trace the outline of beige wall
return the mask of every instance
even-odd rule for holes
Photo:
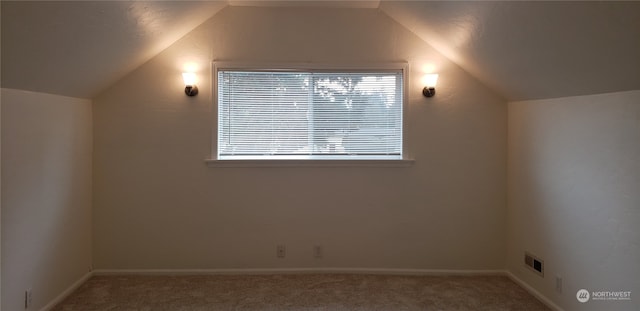
[[[379,10],[229,7],[94,99],[94,265],[102,269],[149,269],[345,267],[427,269],[500,269],[504,268],[506,197],[506,102]],[[413,166],[402,168],[308,168],[210,168],[203,161],[210,156],[213,122],[209,64],[213,60],[245,62],[303,62],[349,64],[407,61],[411,67],[408,122],[409,146],[416,161]],[[195,99],[184,96],[181,75],[185,62],[197,62],[200,93]],[[425,65],[432,65],[440,75],[438,94],[430,99],[423,98],[419,81]],[[324,259],[313,259],[311,247],[316,244],[324,246]],[[277,259],[275,253],[276,244],[287,245],[287,258]]]
[[[640,143],[640,91],[509,103],[509,139],[508,261],[507,266],[509,270],[566,310],[640,310],[640,270],[636,267],[640,260]],[[593,291],[632,291],[632,302],[591,301],[582,305],[575,299],[578,289]],[[526,249],[544,260],[546,269],[544,279],[533,274],[523,266],[523,253]],[[555,275],[563,277],[563,293],[555,292]]]
[[[1,97],[2,103],[2,157],[2,310],[24,310],[24,291],[31,287],[33,295],[33,306],[28,310],[38,310],[57,296],[88,272],[91,262],[91,206],[92,108],[89,100],[8,89],[2,89]]]

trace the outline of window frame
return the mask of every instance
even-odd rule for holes
[[[210,156],[205,161],[208,166],[213,167],[296,167],[300,166],[317,167],[404,167],[412,165],[414,161],[410,155],[408,144],[408,118],[409,98],[408,94],[409,86],[409,65],[405,62],[400,62],[340,65],[319,63],[251,63],[229,62],[211,62],[211,77],[213,124],[212,129]],[[218,159],[218,72],[221,70],[255,71],[312,72],[343,72],[347,73],[386,72],[401,72],[402,78],[402,158],[398,159]]]

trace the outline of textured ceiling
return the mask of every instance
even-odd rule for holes
[[[234,6],[250,6],[273,7],[323,7],[346,8],[378,8],[380,0],[303,0],[299,1],[285,0],[228,0],[229,5]]]
[[[155,55],[229,4],[233,6],[283,6],[371,8],[377,7],[458,64],[485,84],[511,100],[549,98],[640,89],[640,2],[557,2],[517,1],[511,2],[463,1],[276,1],[231,0],[227,1],[42,1],[2,1],[2,87],[12,88],[87,98],[91,98]]]
[[[379,8],[476,77],[508,99],[517,100],[561,97],[640,89],[640,2],[550,2],[528,1],[496,2],[476,1],[470,2],[382,1]]]
[[[141,2],[119,1],[2,1],[2,87],[27,90],[85,98],[91,98],[110,85],[167,47],[226,6],[226,2],[206,1],[157,1]]]

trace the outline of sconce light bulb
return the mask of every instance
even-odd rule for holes
[[[182,74],[185,86],[191,86],[195,85],[196,81],[196,77],[195,73],[192,73],[186,72]]]
[[[430,88],[435,88],[438,80],[438,74],[427,74],[425,75],[424,75],[422,80],[423,84],[423,86]]]

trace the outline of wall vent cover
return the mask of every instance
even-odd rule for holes
[[[524,260],[525,266],[537,274],[542,277],[544,277],[544,261],[536,256],[531,254],[532,253],[525,252],[524,256]]]

